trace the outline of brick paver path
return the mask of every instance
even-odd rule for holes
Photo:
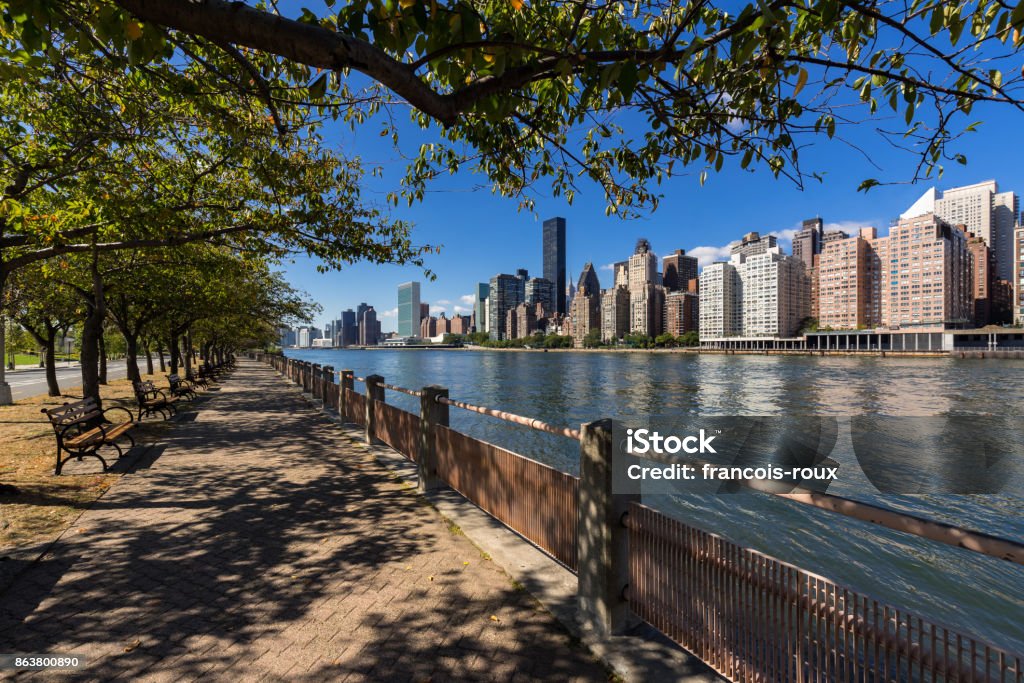
[[[75,653],[88,659],[88,668],[76,675],[83,680],[256,680],[262,678],[298,681],[605,680],[606,674],[555,622],[461,535],[451,533],[437,513],[313,410],[269,368],[244,361],[218,393],[200,408],[194,421],[177,425],[157,458],[120,480],[93,508],[85,513],[42,561],[29,569],[0,597],[0,653]]]

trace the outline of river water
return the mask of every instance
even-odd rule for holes
[[[939,358],[910,358],[713,355],[605,352],[539,352],[393,350],[288,350],[289,356],[356,372],[357,377],[380,373],[388,383],[413,388],[436,384],[448,387],[452,398],[535,417],[559,426],[574,426],[605,416],[669,432],[681,417],[801,415],[872,416],[1004,415],[1015,428],[1024,429],[1024,361],[962,360]],[[645,496],[644,502],[679,519],[828,578],[846,586],[1017,653],[1024,653],[1024,567],[905,535],[758,493]],[[1024,497],[1015,494],[943,495],[881,495],[863,479],[852,478],[830,487],[828,491],[1008,538],[1024,539]],[[454,408],[449,419],[455,429],[573,473],[578,469],[578,443]],[[387,402],[418,412],[418,399],[388,391]],[[1024,491],[1018,480],[1009,490]],[[1024,469],[1018,457],[1016,471]]]

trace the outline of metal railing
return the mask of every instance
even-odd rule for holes
[[[516,414],[450,399],[445,390],[433,386],[417,391],[384,383],[381,377],[358,378],[342,370],[340,386],[334,382],[334,370],[284,358],[259,356],[348,421],[366,428],[368,441],[377,436],[417,464],[421,483],[436,477],[579,575],[581,615],[607,633],[624,623],[616,610],[625,594],[631,611],[691,651],[724,676],[734,681],[982,681],[1024,683],[1024,658],[811,573],[680,522],[634,501],[620,514],[610,493],[610,466],[611,425],[592,422],[575,431]],[[1019,564],[1024,562],[1023,543],[829,494],[754,487],[797,503]],[[581,477],[577,477],[449,428],[446,408],[455,407],[581,442]],[[384,389],[422,398],[420,416],[384,403]],[[358,380],[367,384],[362,396],[350,384]],[[611,562],[612,571],[592,566],[599,562]],[[442,414],[435,414],[430,405],[444,406]]]

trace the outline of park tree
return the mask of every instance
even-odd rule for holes
[[[59,396],[61,393],[56,374],[56,347],[58,338],[64,336],[71,327],[81,321],[84,313],[84,307],[74,294],[49,275],[40,264],[34,264],[17,272],[8,285],[12,295],[6,306],[8,313],[35,341],[43,353],[47,386],[49,396]]]
[[[78,52],[71,43],[51,44],[43,57],[18,49],[11,32],[14,20],[7,6],[0,20],[0,219],[0,290],[15,271],[33,264],[83,255],[98,264],[101,255],[129,249],[165,248],[200,242],[228,245],[245,252],[276,259],[301,252],[317,257],[324,268],[338,268],[359,260],[421,264],[429,246],[412,244],[408,225],[361,201],[358,186],[363,167],[325,146],[317,133],[320,120],[305,107],[289,102],[252,102],[242,93],[218,86],[238,63],[218,64],[214,58],[182,64],[156,64],[134,71],[125,69],[126,63],[100,51]],[[100,336],[106,315],[101,278],[95,273],[81,341],[85,395],[98,397]]]

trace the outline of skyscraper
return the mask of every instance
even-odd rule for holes
[[[493,277],[490,282],[488,300],[488,333],[491,339],[497,340],[506,339],[505,327],[508,311],[513,309],[525,300],[525,278],[506,274],[500,274]]]
[[[695,257],[686,255],[685,250],[677,250],[671,254],[663,258],[663,285],[667,291],[685,291],[690,280],[698,277],[698,261]]]
[[[584,267],[578,282],[576,293],[571,306],[571,321],[574,344],[577,348],[582,347],[587,336],[592,330],[599,330],[601,325],[601,294],[599,280],[591,262],[587,262]]]
[[[993,252],[995,259],[996,277],[1009,280],[1013,274],[1013,252],[1014,230],[1020,209],[1018,196],[1012,192],[1000,192],[996,180],[989,180],[977,184],[941,191],[931,188],[907,211],[902,214],[901,218],[914,218],[921,215],[932,214],[951,225],[964,224],[967,230],[984,239]]]
[[[358,327],[356,323],[356,314],[351,308],[341,312],[341,325],[339,333],[339,339],[338,346],[344,346],[355,345],[358,341]]]
[[[792,255],[803,262],[808,271],[814,267],[814,255],[821,253],[823,230],[823,220],[819,217],[805,220],[802,224],[802,229],[795,234],[792,241]]]
[[[629,258],[627,272],[628,285],[631,295],[638,293],[646,285],[656,283],[657,259],[648,240],[641,238],[636,243],[634,254]]]
[[[1015,231],[1015,257],[1014,276],[1012,280],[1013,296],[1013,318],[1014,322],[1019,324],[1024,323],[1024,220],[1019,224]]]
[[[399,337],[414,337],[418,335],[420,330],[421,311],[420,290],[420,283],[414,281],[398,285],[398,308],[397,333]]]
[[[363,311],[360,321],[359,330],[359,344],[363,346],[372,346],[377,344],[378,340],[378,323],[374,309],[371,305]]]
[[[486,304],[489,294],[489,287],[488,283],[477,283],[476,288],[474,304],[474,314],[476,326],[476,332],[488,332],[488,318],[486,308]]]
[[[530,278],[525,285],[525,302],[531,305],[541,304],[546,313],[555,313],[555,288],[553,283],[545,278]]]
[[[566,227],[565,218],[556,217],[543,221],[543,278],[553,283],[555,290],[554,312],[564,315],[567,309],[566,304]]]
[[[601,298],[602,314],[601,326],[602,332],[602,340],[606,342],[622,339],[629,332],[630,318],[630,299],[628,289],[624,286],[616,286],[604,291]]]
[[[873,292],[872,281],[874,274],[873,264],[870,255],[872,241],[878,237],[874,228],[863,228],[860,233],[852,237],[828,240],[822,245],[817,272],[817,315],[819,327],[840,330],[851,330],[873,326]]]

